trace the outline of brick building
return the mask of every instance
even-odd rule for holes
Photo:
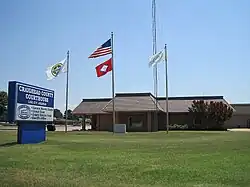
[[[166,129],[166,97],[160,97],[156,98],[150,93],[116,93],[115,99],[116,123],[123,124],[127,124],[127,131],[147,131],[152,132]],[[185,124],[194,123],[188,112],[188,108],[192,105],[193,100],[198,100],[222,102],[234,109],[234,114],[232,118],[224,124],[227,127],[236,127],[240,124],[241,127],[247,127],[250,123],[250,105],[244,104],[236,105],[231,105],[221,96],[200,96],[196,97],[169,97],[169,124]],[[88,115],[92,115],[92,129],[99,131],[112,131],[113,127],[112,118],[113,103],[111,98],[100,98],[98,99],[83,99],[81,103],[73,110],[73,114],[81,116]],[[154,119],[156,114],[158,115],[157,122]],[[157,108],[155,107],[157,102]]]

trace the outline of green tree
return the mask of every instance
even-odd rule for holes
[[[77,120],[78,121],[79,120],[79,116],[77,116],[73,114],[72,115],[72,120]]]
[[[7,115],[7,110],[8,100],[8,96],[7,92],[3,91],[0,91],[0,119],[5,119],[6,121]]]
[[[54,109],[54,117],[60,119],[64,118],[63,117],[63,115],[59,109]]]
[[[208,109],[208,103],[203,101],[204,100],[199,100],[197,101],[193,101],[192,106],[188,109],[193,119],[192,128],[203,129],[205,129],[207,125],[208,117],[207,113]],[[197,122],[198,120],[198,124]]]
[[[225,121],[229,120],[232,116],[233,112],[233,109],[224,103],[222,102],[212,102],[214,101],[209,102],[205,102],[202,100],[198,100],[200,101],[193,101],[192,105],[188,110],[191,115],[195,121],[200,121],[200,123],[198,124],[193,123],[194,127],[200,129],[206,129],[219,128],[223,125]]]
[[[73,117],[72,110],[69,109],[68,112],[68,118],[66,119],[70,120],[73,120]],[[64,118],[66,118],[66,110],[64,113]]]

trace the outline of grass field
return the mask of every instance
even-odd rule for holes
[[[151,133],[129,133],[126,135],[113,135],[110,133],[71,132],[66,135],[62,132],[52,133],[47,133],[48,142],[34,145],[18,145],[13,143],[16,139],[16,134],[12,132],[0,131],[0,186],[13,187],[27,187],[31,186],[58,187],[69,187],[73,186],[86,187],[127,187],[138,186],[147,187],[152,186],[159,187],[174,186],[192,187],[238,187],[250,186],[250,133],[246,132],[171,132],[167,136],[165,132]]]

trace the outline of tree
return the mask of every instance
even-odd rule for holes
[[[76,120],[79,121],[79,116],[77,116],[73,114],[72,115],[72,120]]]
[[[70,120],[73,120],[73,117],[72,110],[69,109],[68,112],[68,118],[66,119]],[[66,118],[66,110],[64,113],[64,118]]]
[[[203,101],[204,100],[200,100],[196,101],[193,101],[192,106],[188,109],[191,114],[191,115],[193,118],[193,124],[192,124],[194,128],[202,129],[206,128],[208,116],[207,114],[208,108],[208,103]],[[196,122],[199,121],[198,123]]]
[[[202,129],[214,129],[219,128],[223,125],[225,121],[229,120],[232,117],[233,111],[234,110],[222,102],[214,102],[212,101],[208,103],[209,102],[205,102],[202,100],[198,101],[193,101],[192,106],[188,109],[190,114],[192,115],[193,119],[199,120],[200,122],[200,124],[192,124],[195,125],[195,128]]]
[[[3,91],[0,91],[0,118],[3,119],[7,117],[7,110],[8,100],[8,96],[7,92]]]
[[[63,117],[63,115],[59,109],[54,109],[54,117],[60,119],[64,118]]]
[[[232,116],[233,114],[233,109],[228,106],[222,102],[212,102],[214,101],[210,102],[209,109],[208,111],[210,119],[214,121],[216,124],[221,126],[223,125],[225,121],[229,120]]]

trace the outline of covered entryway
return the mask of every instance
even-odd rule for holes
[[[117,123],[126,124],[127,131],[130,132],[151,132],[158,131],[158,126],[154,123],[153,116],[154,118],[154,113],[150,111],[148,112],[140,112],[136,111],[138,112],[117,112]]]
[[[146,132],[151,132],[158,131],[158,123],[154,123],[154,114],[155,112],[159,113],[163,111],[162,107],[157,103],[157,109],[156,106],[156,101],[154,97],[150,94],[139,94],[141,95],[133,94],[116,94],[115,100],[116,122],[117,123],[122,124],[126,124],[127,130],[127,131]],[[102,111],[110,113],[112,113],[113,109],[113,101],[111,100],[103,109]]]

